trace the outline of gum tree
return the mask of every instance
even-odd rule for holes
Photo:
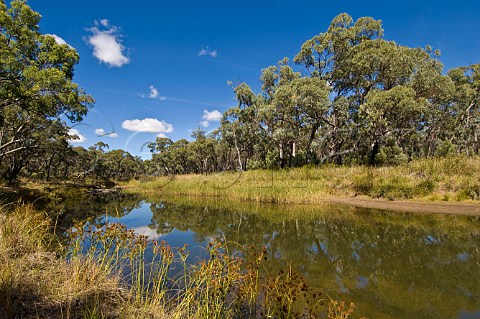
[[[24,1],[14,0],[8,6],[4,1],[0,1],[0,158],[1,162],[0,175],[12,182],[30,159],[46,140],[42,132],[50,132],[53,124],[58,135],[52,133],[47,139],[65,138],[67,134],[66,130],[58,130],[58,121],[65,128],[66,124],[58,119],[61,116],[73,122],[80,122],[94,102],[92,98],[88,95],[73,81],[74,67],[79,61],[79,57],[75,49],[65,44],[61,45],[56,43],[55,39],[51,36],[43,34],[39,31],[40,14],[32,10]]]

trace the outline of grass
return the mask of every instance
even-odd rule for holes
[[[359,196],[392,200],[441,201],[480,201],[480,157],[459,157],[420,159],[402,165],[389,167],[341,166],[326,165],[318,167],[308,166],[283,170],[257,170],[242,172],[229,172],[207,175],[183,175],[133,180],[124,185],[128,191],[145,195],[153,194],[226,197],[230,199],[261,202],[297,204],[316,204],[324,202],[333,197],[354,197]]]
[[[163,242],[150,241],[119,224],[95,225],[88,223],[79,223],[68,232],[66,242],[61,242],[54,233],[55,227],[45,214],[34,209],[29,205],[22,205],[0,215],[0,312],[7,318],[325,318],[334,319],[351,317],[353,306],[333,300],[321,290],[311,288],[304,279],[291,268],[275,271],[267,267],[268,250],[254,250],[241,257],[231,251],[233,243],[221,244],[212,242],[205,248],[206,258],[193,266],[188,265],[189,252],[186,246],[174,249]]]

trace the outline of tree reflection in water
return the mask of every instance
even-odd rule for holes
[[[337,206],[323,206],[285,207],[234,203],[217,200],[206,200],[179,198],[169,199],[149,198],[145,200],[152,213],[151,220],[144,223],[159,234],[193,234],[193,240],[200,245],[212,239],[222,242],[234,242],[232,249],[251,246],[268,248],[270,265],[274,269],[284,268],[290,265],[307,278],[311,285],[323,288],[334,297],[352,301],[357,305],[355,313],[374,318],[463,318],[461,314],[474,313],[480,315],[480,217],[401,213]],[[140,207],[142,202],[138,199],[127,198],[122,215]]]

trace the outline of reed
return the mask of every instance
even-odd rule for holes
[[[277,271],[268,268],[268,250],[252,248],[241,256],[233,250],[235,243],[209,243],[205,249],[206,258],[193,265],[188,264],[189,252],[186,246],[174,249],[164,242],[150,241],[144,236],[139,236],[119,224],[94,225],[90,222],[77,223],[68,233],[66,241],[62,243],[52,232],[52,225],[45,214],[35,211],[30,205],[16,207],[11,213],[1,212],[0,244],[0,312],[7,318],[172,318],[348,318],[353,310],[338,311],[338,305],[345,305],[332,300],[321,291],[309,287],[306,281],[291,268]]]

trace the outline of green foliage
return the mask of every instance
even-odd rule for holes
[[[445,157],[453,155],[456,153],[456,147],[452,142],[448,140],[443,140],[445,141],[441,141],[437,147],[435,154],[436,157]]]
[[[428,46],[424,49],[408,47],[383,39],[382,21],[365,16],[355,21],[345,12],[333,19],[327,31],[319,34],[304,43],[293,61],[308,70],[303,74],[294,71],[286,57],[275,65],[264,68],[260,77],[261,91],[256,95],[247,83],[241,83],[233,89],[239,105],[226,111],[219,130],[202,141],[202,147],[192,145],[185,147],[206,158],[205,166],[176,160],[169,151],[155,151],[154,165],[165,167],[160,174],[171,174],[175,167],[182,167],[175,172],[190,173],[203,173],[228,169],[282,168],[324,163],[377,165],[382,166],[401,165],[413,159],[436,156],[443,157],[457,152],[471,156],[479,153],[480,98],[479,65],[450,70],[445,76],[437,51]],[[200,153],[209,143],[216,145],[215,152]],[[409,191],[405,190],[399,197],[410,197]],[[195,155],[189,155],[188,159],[195,162]],[[380,194],[390,192],[387,186]]]
[[[30,162],[39,158],[48,157],[47,164],[49,172],[53,161],[69,151],[67,125],[56,118],[63,114],[72,122],[79,122],[93,103],[93,99],[73,82],[74,66],[80,61],[77,52],[69,46],[57,44],[52,36],[39,33],[40,14],[32,10],[25,1],[15,0],[8,6],[3,0],[0,4],[0,139],[0,177],[13,182],[24,167]]]
[[[462,187],[459,195],[459,199],[465,198],[467,199],[476,200],[480,200],[480,182],[475,182],[477,183],[469,183]]]
[[[390,146],[386,146],[381,148],[379,152],[375,156],[375,164],[380,166],[385,165],[392,165],[394,166],[404,164],[408,162],[408,157],[403,153],[401,148],[395,145]]]
[[[377,184],[370,190],[369,195],[375,198],[385,198],[390,200],[401,199],[408,199],[413,197],[415,193],[415,187],[408,183],[407,179],[399,177],[394,177],[394,178],[386,180],[381,181]]]

